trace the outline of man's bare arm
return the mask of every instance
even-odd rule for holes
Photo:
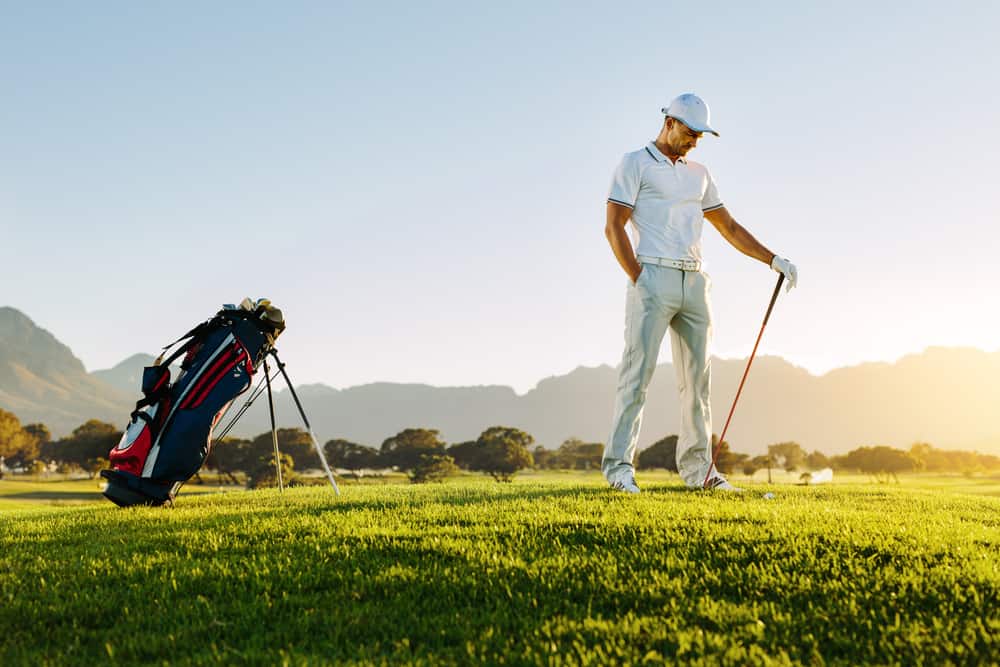
[[[625,227],[632,215],[632,208],[608,201],[607,206],[607,220],[605,228],[605,235],[618,262],[632,281],[636,282],[642,270],[641,264],[636,260],[635,253]]]
[[[724,206],[705,213],[705,217],[733,247],[745,254],[758,260],[770,266],[775,254],[763,245],[748,231],[734,219]]]

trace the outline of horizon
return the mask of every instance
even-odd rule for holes
[[[339,391],[375,384],[416,385],[439,388],[500,387],[512,389],[517,396],[521,397],[537,388],[540,383],[551,378],[563,377],[581,369],[617,368],[615,363],[586,364],[581,363],[563,372],[540,376],[529,386],[523,389],[512,385],[496,382],[482,382],[467,384],[437,384],[421,380],[405,381],[389,379],[377,379],[350,385],[339,386],[322,380],[297,384],[297,386],[311,386],[320,385]],[[834,371],[856,368],[860,366],[875,364],[893,365],[908,357],[919,357],[934,350],[957,351],[963,350],[976,352],[988,355],[1000,353],[1000,347],[994,350],[990,350],[974,346],[931,344],[921,350],[906,352],[893,359],[862,360],[858,362],[830,368],[818,373],[807,367],[779,354],[758,354],[756,358],[758,362],[764,358],[777,359],[797,369],[805,371],[814,378],[821,378]],[[140,356],[157,356],[152,352],[135,352],[124,356],[111,365],[92,368],[74,350],[73,345],[43,325],[34,320],[29,313],[10,305],[0,305],[0,309],[11,308],[31,320],[33,324],[51,335],[60,343],[66,346],[81,363],[88,374],[112,370],[130,359]],[[713,353],[713,360],[728,362],[745,362],[749,355],[741,356],[723,356]],[[673,364],[669,357],[659,359],[658,365]]]
[[[755,364],[727,440],[745,451],[756,452],[768,443],[792,440],[820,451],[838,453],[856,445],[883,444],[900,448],[921,441],[945,448],[1000,453],[1000,430],[978,418],[996,402],[996,386],[991,377],[1000,369],[1000,353],[975,348],[935,346],[896,361],[862,364],[818,376],[782,357],[766,355]],[[317,433],[363,443],[376,442],[402,429],[418,425],[438,429],[450,443],[473,439],[486,425],[503,423],[524,429],[549,447],[573,435],[595,443],[605,438],[615,374],[611,364],[597,366],[579,365],[566,373],[541,377],[525,390],[499,383],[442,384],[377,378],[372,381],[338,387],[324,382],[303,382],[294,368],[289,369],[290,379],[297,385]],[[44,422],[55,433],[68,433],[88,419],[97,418],[115,423],[128,412],[138,391],[138,373],[145,362],[137,360],[103,376],[101,368],[87,373],[82,359],[69,360],[73,347],[50,330],[40,334],[17,309],[0,307],[4,327],[22,321],[17,338],[0,340],[0,363],[15,375],[0,384],[3,405],[26,423]],[[649,405],[639,443],[647,445],[666,433],[676,433],[678,400],[670,369],[656,374],[649,388]],[[721,421],[740,382],[746,358],[715,358],[713,410]],[[280,382],[275,405],[282,425],[298,423],[291,399]],[[265,428],[266,416],[259,407],[240,423],[238,436]],[[24,361],[12,355],[8,341],[24,349]]]

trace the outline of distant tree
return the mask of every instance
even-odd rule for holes
[[[100,471],[109,467],[110,463],[108,459],[103,457],[96,457],[87,460],[83,466],[84,470],[89,474],[90,479],[94,479]]]
[[[210,453],[205,462],[205,467],[216,471],[220,477],[224,475],[234,484],[239,484],[239,480],[234,473],[245,471],[249,466],[249,457],[251,449],[251,441],[237,438],[225,438],[213,443]]]
[[[770,459],[766,454],[761,456],[756,456],[743,461],[742,466],[742,470],[746,475],[751,476],[755,474],[759,470],[767,468]]]
[[[716,466],[719,471],[726,474],[730,474],[750,458],[748,454],[733,452],[730,447],[728,441],[723,441],[720,446],[718,442],[718,436],[713,433],[711,441],[711,446],[714,453],[718,446],[718,452],[716,455]]]
[[[61,458],[61,452],[62,440],[51,440],[41,444],[39,458],[47,462],[55,462],[68,464],[72,463]]]
[[[1000,457],[962,450],[948,450],[936,448],[927,443],[914,443],[909,451],[914,458],[921,462],[922,469],[931,472],[944,472],[970,474],[980,472],[1000,470]]]
[[[408,428],[385,440],[382,444],[380,452],[383,464],[406,471],[413,470],[421,461],[421,455],[444,455],[446,444],[439,439],[437,430]]]
[[[121,438],[121,432],[118,428],[111,424],[97,420],[90,420],[75,429],[69,437],[61,439],[54,444],[52,451],[55,460],[75,464],[86,469],[89,461],[96,459],[106,459],[113,448],[117,445]]]
[[[930,444],[925,442],[917,442],[912,444],[909,451],[914,458],[923,462],[925,469],[936,472],[933,460],[938,451],[939,451]]]
[[[558,468],[583,470],[600,469],[604,446],[600,443],[587,443],[575,437],[566,440],[562,443],[556,453]]]
[[[6,459],[7,466],[18,467],[37,457],[39,447],[36,439],[23,428],[19,420],[14,414],[0,409],[0,457]]]
[[[40,458],[41,448],[41,444],[35,436],[25,429],[23,438],[19,438],[21,445],[7,458],[7,465],[14,467],[24,467]]]
[[[841,471],[852,470],[852,468],[847,465],[847,458],[845,453],[840,455],[834,455],[829,457],[829,466],[835,471]]]
[[[48,445],[51,441],[51,434],[48,428],[42,423],[32,423],[24,426],[23,430],[29,437],[30,443],[22,449],[16,457],[17,462],[21,465],[25,465],[40,458],[42,454],[42,449]]]
[[[9,456],[14,449],[20,446],[20,440],[26,436],[19,419],[12,413],[0,409],[0,455]]]
[[[455,463],[459,468],[467,470],[474,470],[482,453],[477,440],[473,440],[455,444],[447,447],[446,454],[452,457]]]
[[[257,459],[253,467],[247,474],[247,489],[254,489],[277,486],[277,473],[272,449],[271,456],[262,456]],[[294,478],[294,462],[291,456],[282,452],[279,458],[283,485],[289,485]]]
[[[410,470],[409,476],[412,483],[441,482],[444,478],[458,473],[459,469],[452,458],[445,454],[421,454],[415,465]]]
[[[546,448],[542,445],[537,445],[532,452],[535,468],[540,469],[548,469],[556,467],[557,457],[555,452]]]
[[[789,472],[795,471],[805,463],[806,457],[806,452],[798,443],[792,442],[784,442],[768,445],[768,452],[771,457],[772,465],[782,468]]]
[[[534,462],[528,448],[534,442],[534,438],[528,433],[512,427],[496,426],[487,429],[480,435],[476,442],[477,453],[470,469],[488,473],[497,481],[508,482],[518,470],[532,466]]]
[[[826,468],[831,467],[830,460],[828,457],[818,450],[815,450],[806,457],[805,464],[808,469],[814,471]]]
[[[355,443],[342,439],[335,439],[327,442],[324,447],[328,460],[332,466],[350,470],[355,478],[359,478],[362,469],[371,469],[380,467],[380,461],[379,452],[373,448]]]
[[[898,482],[898,473],[917,470],[921,462],[908,452],[886,446],[876,446],[874,447],[861,447],[847,453],[843,459],[843,467],[871,475],[879,482],[887,482],[891,478]]]
[[[637,463],[639,469],[662,468],[674,472],[678,471],[676,460],[676,455],[678,435],[670,435],[657,441],[639,453]]]
[[[300,428],[278,428],[277,432],[278,446],[280,452],[289,454],[300,470],[305,470],[317,468],[321,465],[308,432]],[[255,461],[263,456],[270,456],[273,460],[273,437],[269,430],[254,437],[250,444],[249,459]]]
[[[978,460],[983,469],[989,471],[996,471],[1000,470],[1000,457],[993,455],[981,454],[977,453]]]
[[[38,442],[40,444],[51,442],[51,434],[47,426],[42,423],[33,423],[23,426],[24,431],[35,438]]]

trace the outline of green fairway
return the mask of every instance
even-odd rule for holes
[[[644,493],[636,498],[609,491],[596,474],[525,475],[510,485],[472,476],[437,485],[345,485],[339,500],[328,487],[195,496],[186,492],[173,508],[120,510],[108,503],[0,511],[0,654],[4,665],[123,664],[630,664],[675,662],[713,664],[995,664],[1000,656],[1000,505],[996,480],[909,478],[899,485],[841,484],[826,487],[752,486],[744,496],[685,492],[671,475],[642,475]]]

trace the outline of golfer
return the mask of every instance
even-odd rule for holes
[[[626,154],[614,173],[608,198],[605,234],[617,261],[629,278],[626,299],[625,347],[619,371],[612,427],[603,455],[602,468],[606,479],[616,490],[636,494],[640,492],[634,477],[634,461],[647,389],[654,372],[663,336],[669,327],[680,402],[681,423],[676,455],[678,470],[688,488],[711,488],[740,492],[717,471],[711,470],[710,358],[708,349],[712,331],[709,276],[702,272],[701,234],[704,218],[708,220],[734,248],[784,274],[790,290],[797,282],[796,266],[767,249],[729,214],[707,167],[685,158],[705,132],[719,136],[710,124],[709,107],[697,95],[682,94],[662,110],[666,117],[656,139],[637,151]],[[634,243],[626,232],[626,225],[631,221]]]

